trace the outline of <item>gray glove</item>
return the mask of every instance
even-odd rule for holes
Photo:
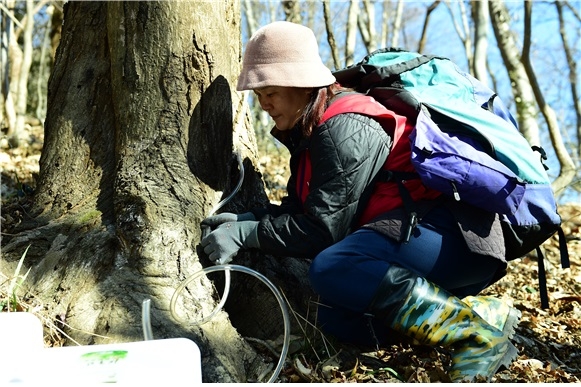
[[[205,228],[206,225],[212,229],[224,223],[229,222],[252,221],[256,220],[252,212],[248,212],[240,214],[226,212],[211,216],[205,219],[201,223],[201,227]]]
[[[259,221],[240,221],[238,222],[228,222],[220,224],[217,228],[204,237],[201,242],[204,251],[209,257],[211,261],[217,264],[226,264],[232,261],[232,259],[238,252],[241,249],[260,248],[257,232]]]

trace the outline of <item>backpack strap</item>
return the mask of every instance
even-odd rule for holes
[[[549,307],[548,294],[546,280],[546,272],[544,262],[545,257],[539,245],[536,249],[538,264],[539,290],[540,293],[541,307],[543,309],[548,309]],[[561,257],[561,265],[564,269],[570,267],[570,263],[568,251],[566,244],[566,240],[564,232],[561,226],[557,229],[559,240],[559,249]]]
[[[548,293],[546,283],[546,273],[544,265],[544,255],[541,250],[539,245],[536,249],[538,262],[539,293],[540,291],[541,308],[546,310],[549,306],[548,299]]]
[[[377,175],[378,180],[383,182],[392,181],[396,183],[406,212],[408,214],[409,218],[408,226],[404,235],[403,242],[407,244],[411,238],[412,233],[418,222],[418,217],[414,202],[408,189],[404,186],[403,181],[411,179],[418,179],[419,177],[418,173],[410,172],[393,171],[382,169]]]
[[[563,230],[560,226],[557,231],[558,232],[559,242],[559,247],[561,259],[561,265],[563,269],[570,268],[570,263],[567,245],[566,240],[566,238]]]

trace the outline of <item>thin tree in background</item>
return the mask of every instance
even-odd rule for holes
[[[345,61],[345,66],[351,66],[354,62],[354,58],[356,47],[358,26],[359,4],[358,0],[350,0],[348,11],[348,15],[345,28],[346,34],[345,45],[344,49]]]
[[[330,9],[330,0],[323,0],[323,10],[326,32],[328,45],[329,45],[334,66],[335,69],[340,69],[341,67],[339,56],[337,43],[335,37],[333,30],[333,23],[331,22]]]
[[[7,56],[6,61],[3,65],[2,71],[4,80],[2,88],[3,102],[1,118],[6,116],[7,136],[12,146],[18,146],[24,135],[24,128],[27,117],[27,109],[29,98],[28,88],[30,71],[33,59],[33,45],[34,17],[49,1],[43,0],[36,3],[32,0],[28,0],[19,3],[24,5],[24,14],[20,21],[16,19],[15,8],[18,3],[14,1],[1,1],[0,6],[3,16],[3,37],[2,44],[8,47],[3,49],[3,56]]]
[[[302,23],[301,12],[301,5],[300,1],[292,0],[286,0],[282,1],[282,5],[285,16],[285,20],[291,22],[295,23],[300,24]]]
[[[367,52],[368,53],[375,51],[377,48],[377,40],[376,25],[375,8],[373,3],[369,0],[363,0],[363,12],[360,11],[358,15],[358,28],[360,32],[362,39],[364,45]]]
[[[21,133],[23,131],[27,112],[28,92],[28,81],[32,59],[32,42],[34,23],[34,4],[33,0],[26,0],[26,15],[23,21],[22,38],[23,42],[22,61],[17,79],[11,81],[16,83],[16,96],[15,100],[16,108],[16,123],[13,134],[9,135],[14,145],[18,145],[20,141]],[[19,45],[13,41],[10,46],[14,49],[18,49]]]
[[[525,26],[524,33],[522,56],[522,62],[529,79],[536,101],[544,117],[548,127],[552,144],[561,167],[558,177],[553,181],[552,186],[554,190],[557,194],[561,193],[574,179],[576,172],[575,165],[564,143],[557,118],[554,109],[549,105],[544,96],[539,85],[537,77],[530,59],[531,52],[532,26],[532,11],[533,3],[525,0],[524,5],[525,14],[524,21]]]
[[[472,67],[472,71],[475,77],[490,87],[487,68],[488,48],[488,32],[490,19],[489,16],[487,1],[471,1],[472,18],[474,25],[474,41]]]
[[[431,15],[439,5],[442,2],[439,0],[435,1],[426,8],[426,14],[424,20],[423,26],[420,37],[417,50],[421,53],[425,52],[425,48],[428,37],[428,28],[430,20]]]
[[[572,99],[574,102],[574,108],[576,119],[575,128],[576,126],[576,143],[581,145],[581,98],[578,91],[579,85],[579,75],[577,69],[577,64],[574,58],[569,41],[567,33],[567,29],[564,18],[563,1],[555,1],[559,20],[559,31],[565,55],[569,69],[569,80]],[[578,166],[581,161],[581,147],[573,147],[573,154],[575,154],[575,148],[576,150],[576,162]],[[581,191],[581,184],[578,183],[578,190]],[[578,21],[581,22],[581,21],[578,15],[577,16]],[[568,9],[572,9],[571,7],[567,7]]]
[[[524,44],[522,54],[520,56],[510,25],[510,17],[503,0],[490,0],[489,7],[493,28],[498,45],[500,51],[512,85],[513,94],[517,110],[520,130],[531,145],[541,145],[537,117],[537,105],[540,107],[548,126],[552,144],[560,164],[561,168],[558,176],[552,184],[555,193],[559,193],[570,184],[575,174],[575,167],[564,145],[559,128],[554,116],[554,112],[544,99],[539,87],[536,75],[530,62],[531,22],[532,2],[525,1],[525,32],[523,40]]]
[[[457,2],[453,2],[454,5],[457,5],[460,22],[458,22],[456,15],[449,0],[445,1],[446,6],[449,11],[455,30],[463,45],[464,52],[468,63],[468,68],[472,72],[474,58],[473,60],[472,34],[470,28],[468,24],[468,17],[465,5],[463,1]]]
[[[21,25],[19,21],[14,16],[14,1],[9,1],[3,0],[0,4],[2,6],[1,19],[2,35],[0,50],[1,67],[2,77],[1,76],[2,83],[0,86],[2,105],[0,111],[0,123],[6,126],[8,134],[11,136],[16,129],[16,114],[13,95],[10,82],[11,76],[11,69],[17,67],[19,63],[19,57],[11,52],[11,46],[9,42],[12,42],[14,31],[14,24]]]
[[[539,128],[537,120],[537,115],[538,111],[533,91],[523,64],[521,61],[521,57],[514,34],[510,27],[510,17],[503,1],[497,0],[492,0],[488,3],[493,28],[498,46],[500,52],[508,75],[511,81],[513,97],[516,104],[516,108],[520,130],[531,145],[540,145]]]
[[[399,38],[401,30],[402,24],[404,5],[404,0],[398,0],[395,8],[395,12],[392,19],[393,20],[392,25],[391,32],[390,47],[399,47]]]
[[[574,178],[576,173],[575,165],[565,145],[556,115],[554,110],[545,99],[540,87],[537,77],[530,59],[531,51],[532,27],[532,9],[533,3],[525,1],[524,6],[525,15],[524,20],[525,27],[524,32],[522,60],[538,105],[547,125],[552,144],[561,167],[558,177],[553,181],[552,186],[555,192],[559,194],[570,185]]]

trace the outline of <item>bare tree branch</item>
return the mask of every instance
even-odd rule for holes
[[[330,49],[332,56],[335,69],[340,69],[340,62],[339,57],[338,50],[332,27],[331,19],[330,14],[330,8],[329,6],[330,0],[323,0],[323,9],[325,24],[327,35],[327,39]]]
[[[570,9],[570,10],[573,14],[577,20],[581,22],[581,16],[577,8],[573,7],[569,1],[565,1],[563,2],[566,7]]]
[[[427,37],[427,32],[430,16],[431,14],[437,7],[441,2],[442,1],[438,0],[432,3],[427,9],[423,27],[420,40],[418,46],[418,52],[423,52],[425,48]]]
[[[0,10],[4,12],[19,28],[23,29],[24,27],[22,23],[16,18],[13,12],[4,6],[4,4],[0,3]]]
[[[462,23],[460,25],[457,21],[449,0],[446,0],[445,3],[448,9],[455,29],[459,37],[463,44],[465,53],[468,63],[468,67],[472,72],[473,65],[472,42],[471,44],[470,31],[467,19],[466,10],[464,6],[464,2],[454,2],[459,6],[460,12],[460,18]]]

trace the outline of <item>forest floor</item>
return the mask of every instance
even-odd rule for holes
[[[535,253],[510,263],[507,275],[483,293],[504,298],[523,314],[513,341],[519,352],[518,357],[509,368],[500,370],[490,382],[532,382],[536,383],[555,382],[581,382],[581,204],[567,204],[559,208],[568,245],[571,267],[564,269],[560,265],[557,236],[543,244],[550,308],[541,309],[538,287],[538,262]],[[404,342],[369,352],[347,346],[339,348],[337,356],[322,360],[306,356],[295,357],[295,362],[282,370],[279,380],[291,382],[450,382],[445,370],[451,361],[445,349],[409,345]],[[28,127],[28,140],[22,142],[18,148],[10,148],[6,140],[0,139],[0,160],[2,209],[18,207],[20,201],[26,200],[34,190],[42,146],[42,130],[39,126]],[[280,196],[281,182],[285,182],[282,164],[286,162],[282,156],[282,162],[274,158],[262,159],[262,166],[268,194],[273,200]],[[0,312],[4,310],[9,295],[7,291],[10,282],[17,273],[0,273]],[[17,222],[12,211],[0,211],[3,235]],[[58,335],[48,339],[47,345],[54,346],[59,345]],[[296,358],[303,359],[299,364]]]

